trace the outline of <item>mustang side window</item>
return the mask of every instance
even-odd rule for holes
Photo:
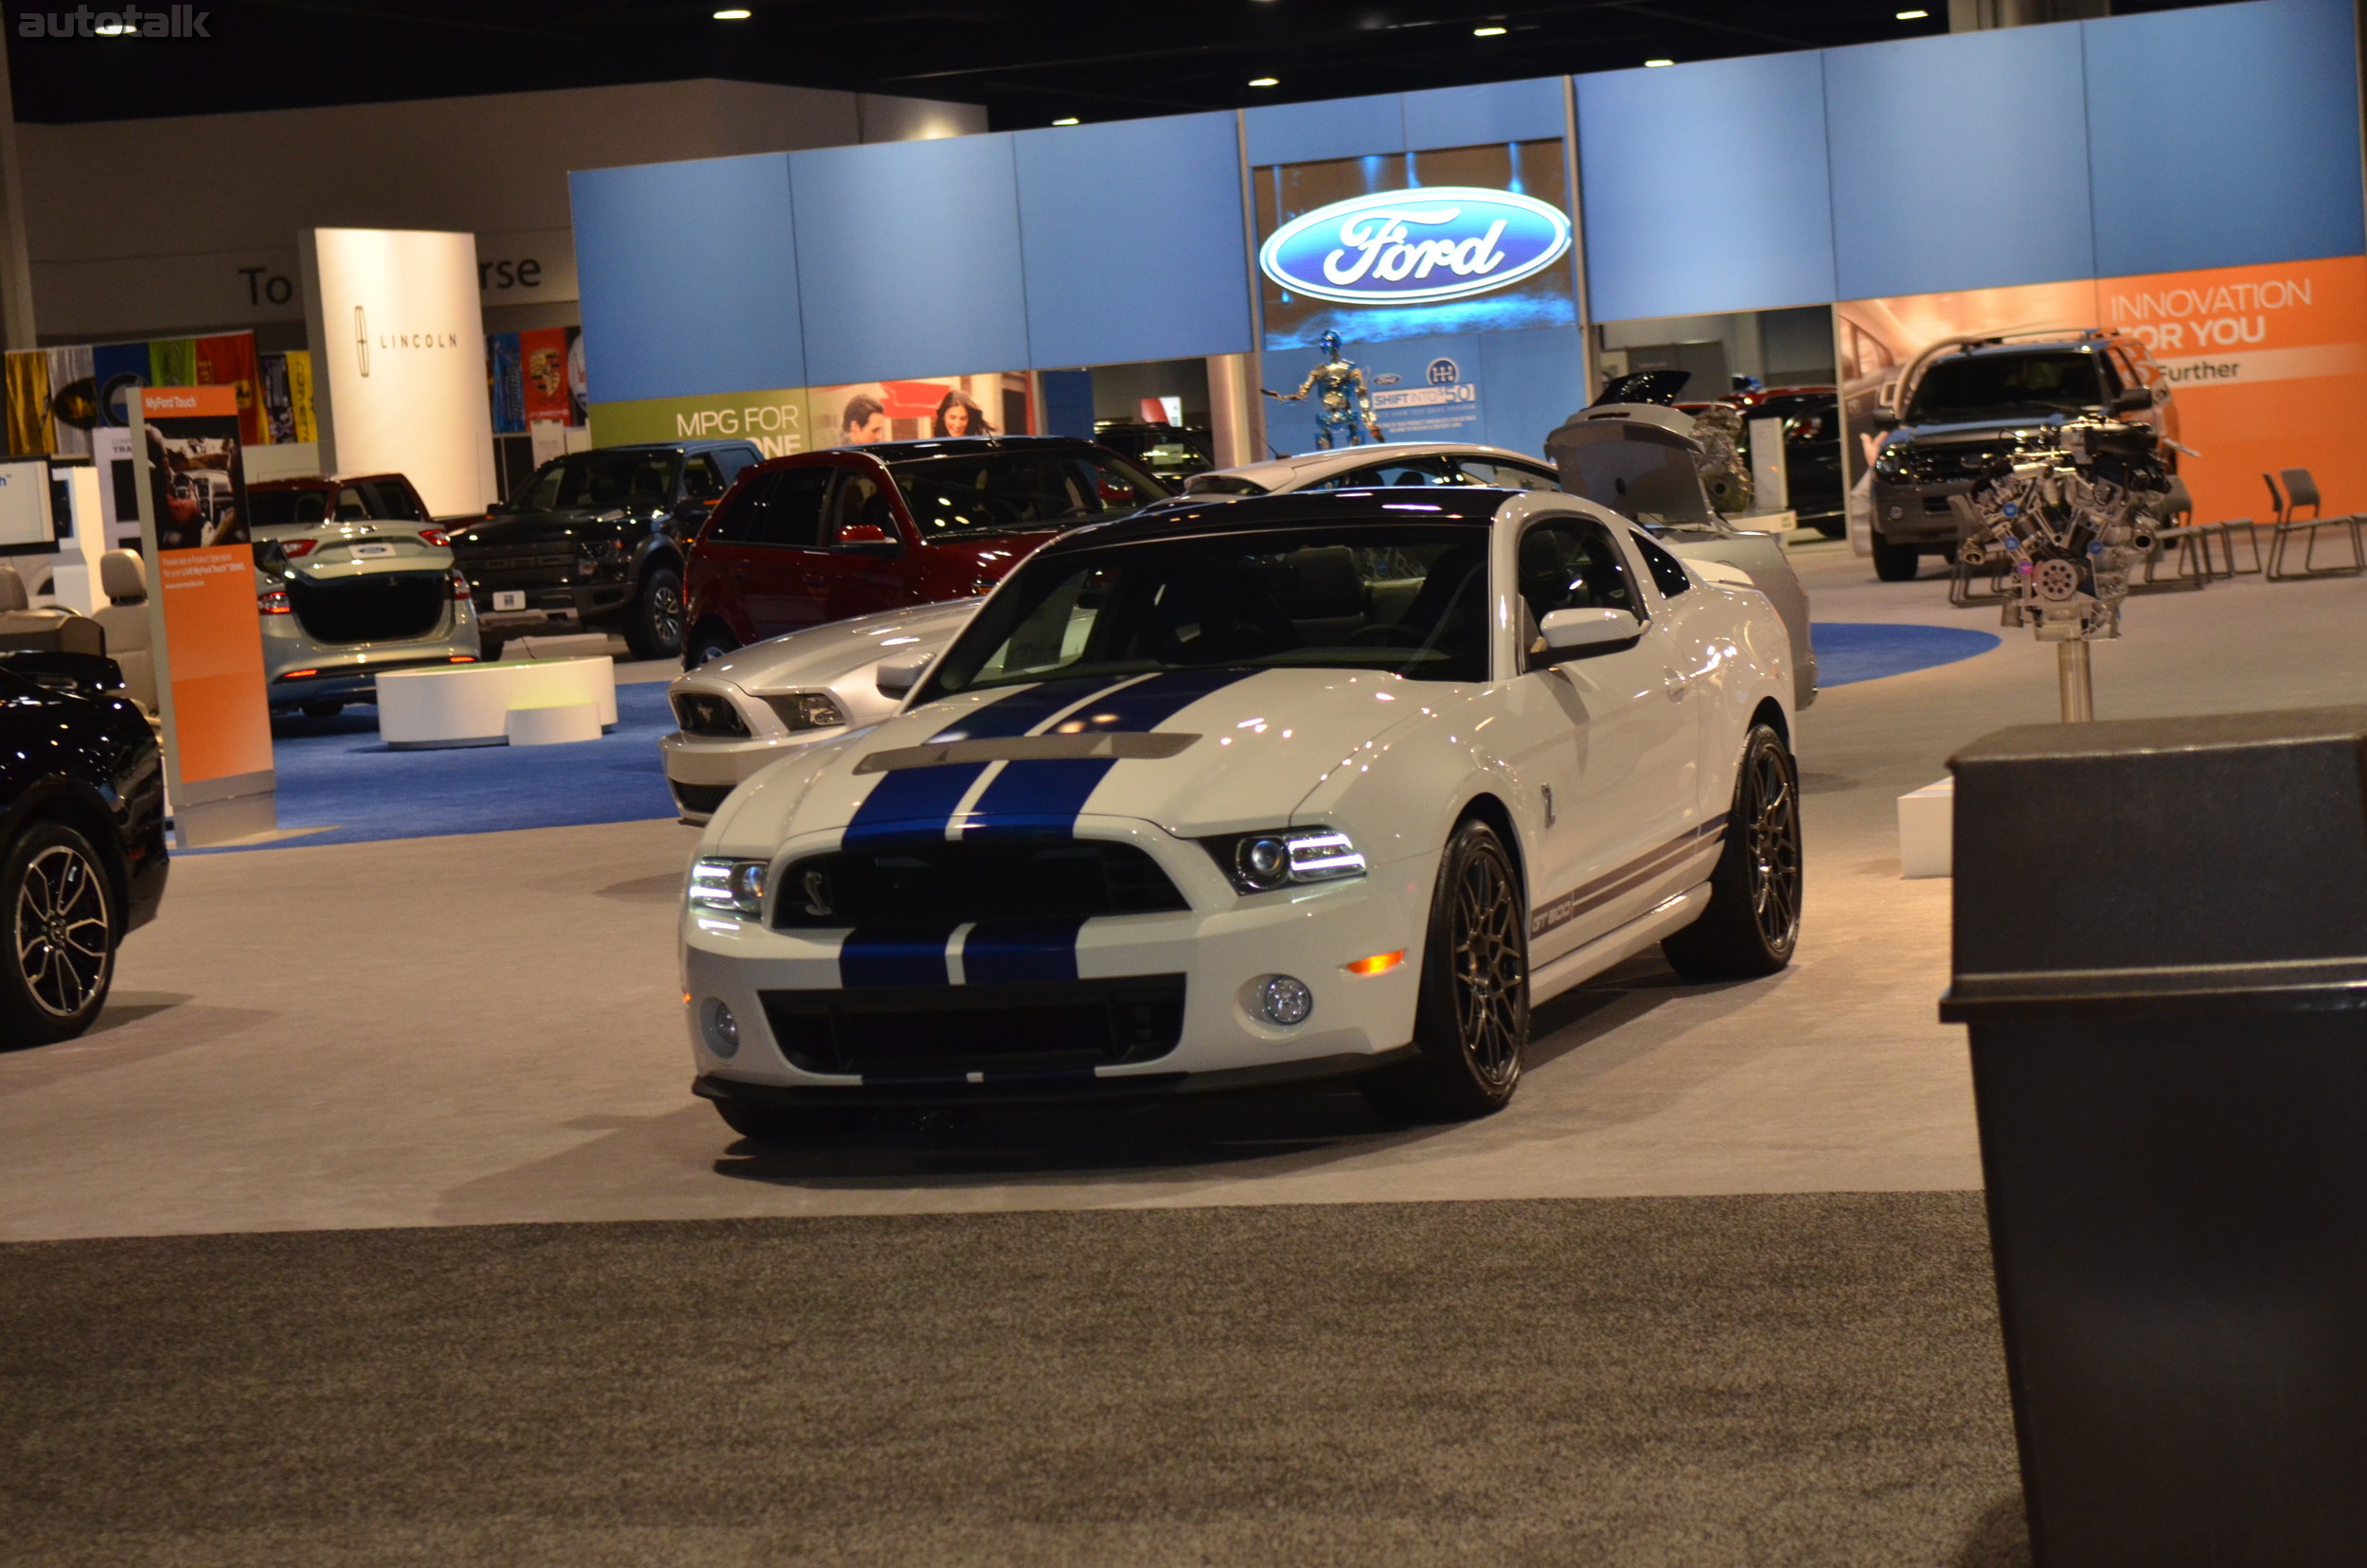
[[[1693,583],[1682,562],[1667,550],[1640,530],[1631,530],[1631,538],[1663,597],[1672,598],[1689,590]]]
[[[1517,556],[1518,584],[1524,611],[1522,630],[1527,669],[1544,668],[1557,660],[1539,637],[1538,627],[1547,614],[1565,609],[1617,609],[1646,619],[1643,607],[1613,541],[1599,524],[1578,521],[1556,521],[1538,524],[1522,536]]]

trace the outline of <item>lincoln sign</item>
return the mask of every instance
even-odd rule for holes
[[[1266,276],[1290,293],[1341,303],[1386,305],[1445,301],[1487,293],[1537,275],[1559,259],[1571,246],[1571,224],[1565,214],[1542,201],[1508,191],[1457,187],[1431,187],[1374,193],[1326,205],[1285,223],[1259,247],[1259,266]]]

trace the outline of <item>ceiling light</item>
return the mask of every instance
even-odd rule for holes
[[[1249,81],[1248,85],[1253,88],[1272,88],[1279,85],[1278,80],[1271,77],[1262,77]]]
[[[1674,65],[1675,62],[1671,59],[1647,59],[1643,64],[1647,68],[1655,68]]]
[[[1054,126],[1074,126],[1080,123],[1077,117],[1071,116],[1055,119],[1050,123]]]
[[[1909,9],[1895,12],[1895,20],[1905,22],[1928,19],[1931,14],[1928,9]]]
[[[733,8],[715,10],[712,14],[715,21],[738,21],[751,19],[752,11],[743,8]]]
[[[1473,28],[1473,37],[1485,38],[1504,36],[1508,30],[1501,26],[1486,26]]]

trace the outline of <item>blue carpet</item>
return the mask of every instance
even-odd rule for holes
[[[281,829],[321,829],[284,843],[291,846],[667,818],[677,814],[664,781],[657,740],[674,727],[662,682],[618,686],[619,724],[599,740],[550,747],[392,751],[378,739],[375,708],[353,708],[332,720],[281,719],[274,722]],[[1997,635],[1967,630],[1905,624],[1817,623],[1811,628],[1823,688],[1872,680],[1969,658],[1999,645]]]
[[[674,728],[663,681],[617,686],[619,723],[598,740],[544,747],[483,747],[412,751],[389,750],[378,737],[375,707],[350,708],[333,720],[278,719],[274,724],[279,827],[284,829],[325,829],[284,843],[291,846],[664,818],[677,814],[666,785],[657,741]]]
[[[1904,624],[1815,622],[1811,625],[1812,644],[1818,659],[1818,688],[1824,689],[1896,675],[1970,658],[1997,647],[2002,639],[1993,633],[1956,628]]]

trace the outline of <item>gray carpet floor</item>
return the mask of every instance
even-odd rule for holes
[[[25,1244],[0,1248],[0,1558],[13,1568],[53,1564],[1013,1565],[1792,1564],[1997,1568],[2027,1561],[1984,1223],[1974,1194],[1890,1194],[1283,1207],[298,1233]]]

